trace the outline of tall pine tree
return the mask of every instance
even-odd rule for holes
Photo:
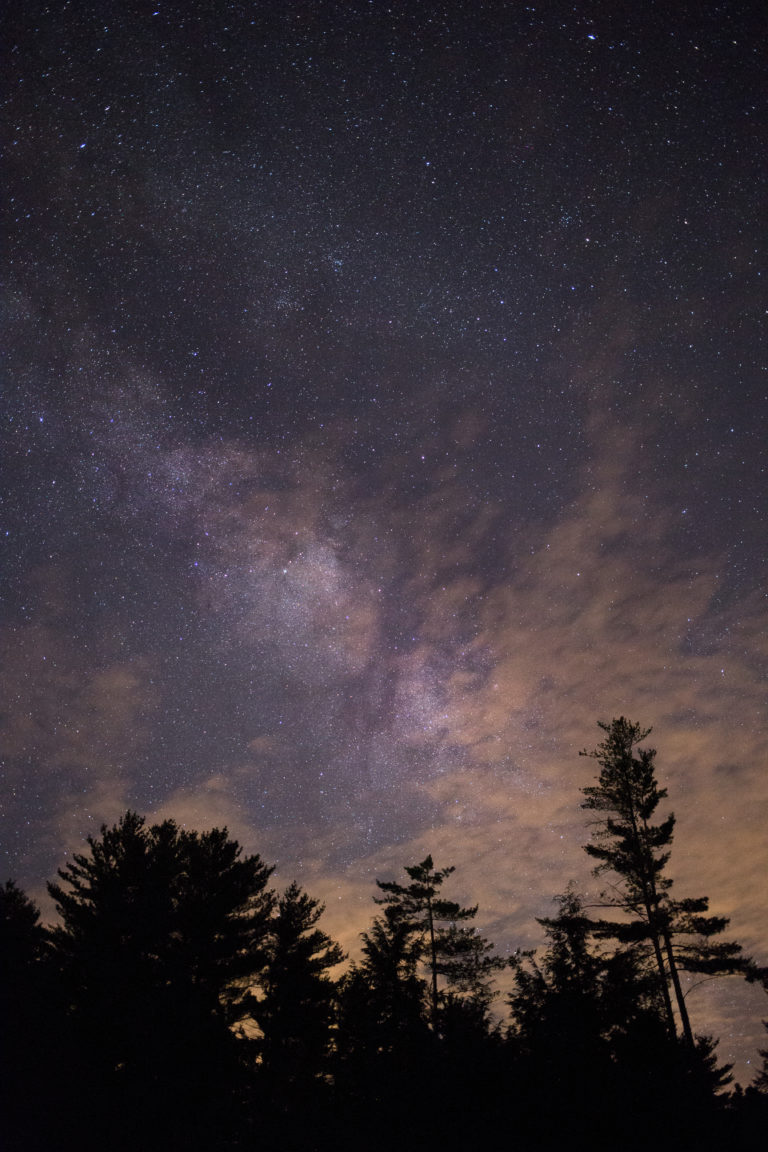
[[[504,967],[504,961],[490,954],[493,946],[466,924],[477,915],[477,907],[464,907],[439,895],[443,883],[455,870],[454,866],[435,870],[431,855],[419,864],[404,868],[411,882],[405,885],[394,882],[376,881],[384,896],[375,901],[384,906],[393,924],[398,924],[401,932],[409,934],[414,940],[427,969],[430,1023],[437,1030],[440,1001],[440,977],[453,994],[477,1005],[487,1006],[491,999],[490,982],[494,971]]]
[[[318,925],[325,906],[311,897],[294,881],[278,900],[276,911],[270,923],[267,941],[267,963],[260,981],[262,996],[251,1008],[263,1035],[261,1044],[263,1065],[274,1078],[287,1082],[310,1080],[322,1074],[329,1045],[335,985],[328,973],[345,959],[344,951]]]
[[[668,792],[656,783],[655,749],[638,747],[652,731],[621,717],[608,724],[598,722],[606,737],[593,750],[580,753],[596,760],[601,767],[597,783],[582,789],[585,799],[581,807],[597,814],[591,841],[584,850],[598,862],[594,873],[613,872],[619,884],[605,899],[607,904],[626,913],[626,921],[599,923],[601,933],[624,942],[646,942],[651,949],[670,1035],[676,1035],[675,1004],[686,1045],[694,1049],[694,1039],[680,976],[681,970],[712,975],[747,971],[749,966],[738,944],[713,941],[728,926],[727,918],[707,915],[708,898],[675,900],[671,895],[673,881],[666,875],[676,819],[672,813],[655,823],[656,810]]]
[[[234,1119],[233,1098],[241,1064],[239,1047],[229,1025],[241,1014],[242,984],[252,984],[264,968],[266,933],[275,898],[267,886],[272,869],[256,855],[246,856],[224,828],[201,833],[179,828],[171,819],[149,827],[141,816],[128,811],[117,824],[88,839],[88,852],[76,853],[49,888],[62,921],[50,934],[65,998],[71,1060],[71,1123],[81,1127],[87,1109],[102,1108],[99,1124],[118,1114],[127,1117],[119,1132],[112,1133],[112,1147],[168,1147],[172,1139],[189,1147],[211,1146],[213,1132]],[[153,1133],[154,1144],[141,1137],[142,1126]]]

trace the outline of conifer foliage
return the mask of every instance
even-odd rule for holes
[[[237,981],[264,966],[264,941],[275,898],[266,886],[272,871],[257,855],[243,856],[240,846],[221,828],[202,833],[179,828],[171,819],[148,828],[143,817],[129,810],[113,828],[103,827],[99,838],[88,837],[89,854],[78,854],[59,872],[60,882],[48,885],[62,921],[52,932],[52,942],[67,974],[92,995],[98,989],[109,1001],[119,989],[123,1000],[133,990],[144,997],[150,990],[161,994],[173,982],[184,981],[187,997],[207,1012],[223,1015]]]
[[[262,1032],[261,1050],[263,1063],[275,1080],[310,1080],[324,1072],[324,1060],[329,1048],[335,986],[328,973],[346,958],[342,949],[318,925],[325,907],[292,882],[280,898],[269,926],[266,947],[267,962],[261,979],[262,997],[252,1005],[252,1012]]]
[[[376,904],[385,905],[391,925],[411,938],[415,951],[427,968],[430,1018],[433,1028],[437,1028],[441,996],[441,980],[451,993],[476,1004],[487,1006],[491,999],[490,982],[494,972],[504,967],[504,961],[490,954],[493,947],[466,923],[476,917],[478,906],[464,907],[439,895],[443,883],[456,870],[453,866],[437,870],[430,854],[419,864],[404,868],[411,881],[406,886],[394,881],[376,883],[385,896],[376,900]]]
[[[180,828],[171,819],[149,827],[141,816],[129,810],[117,824],[88,839],[89,852],[75,854],[49,889],[62,920],[50,933],[54,957],[64,995],[61,1028],[70,1040],[71,1095],[78,1080],[91,1085],[86,1101],[96,1120],[106,1123],[112,1113],[126,1114],[120,1132],[115,1134],[113,1148],[133,1147],[149,1123],[159,1141],[186,1140],[190,1147],[207,1132],[224,1127],[237,1081],[238,1058],[229,1024],[241,1014],[242,983],[256,980],[266,961],[265,940],[275,898],[267,886],[272,871],[257,855],[246,856],[224,828],[201,833]]]
[[[639,747],[652,731],[621,717],[609,723],[598,722],[606,737],[591,751],[582,753],[600,763],[598,783],[581,789],[585,797],[582,807],[597,814],[591,841],[584,850],[598,862],[595,873],[613,872],[620,886],[604,898],[607,904],[626,913],[626,920],[598,924],[603,934],[625,942],[646,942],[651,948],[670,1035],[676,1035],[675,1005],[685,1042],[693,1050],[694,1039],[679,973],[684,970],[712,975],[748,971],[749,965],[738,944],[713,941],[729,924],[725,917],[709,916],[707,897],[677,900],[671,896],[672,880],[666,873],[676,820],[672,812],[655,824],[657,807],[668,793],[656,783],[655,749]]]

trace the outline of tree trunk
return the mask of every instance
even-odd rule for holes
[[[671,938],[669,932],[665,928],[663,935],[668,964],[674,990],[683,1033],[687,1045],[692,1051],[695,1047],[695,1043],[680,981],[676,962],[674,956]]]
[[[427,903],[428,913],[428,920],[430,943],[431,969],[431,1005],[432,1027],[436,1032],[437,1026],[438,990],[437,983],[437,969],[436,946],[431,898]]]

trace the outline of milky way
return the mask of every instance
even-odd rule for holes
[[[537,924],[570,879],[593,894],[580,792],[592,773],[577,751],[597,742],[596,720],[623,714],[650,726],[678,828],[672,868],[680,894],[708,894],[748,950],[767,963],[765,490],[766,394],[761,342],[764,172],[758,113],[764,87],[754,6],[662,4],[346,3],[25,4],[5,35],[6,227],[2,670],[3,868],[50,910],[43,884],[88,835],[129,807],[202,827],[219,823],[328,903],[328,925],[350,949],[371,915],[374,883],[432,852],[439,865],[457,864],[456,883],[502,951],[539,942]],[[730,988],[691,993],[696,1028],[721,1034],[721,1052],[748,1082],[765,999]]]

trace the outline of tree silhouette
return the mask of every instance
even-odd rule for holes
[[[671,813],[660,823],[653,823],[654,813],[668,792],[655,781],[655,749],[637,747],[651,732],[621,717],[608,724],[598,723],[607,736],[594,750],[580,754],[596,759],[601,767],[598,784],[581,789],[586,798],[581,807],[599,814],[586,852],[599,861],[594,873],[613,872],[620,882],[612,894],[603,896],[607,905],[621,910],[629,917],[624,923],[602,921],[598,928],[603,934],[625,942],[647,942],[651,947],[670,1036],[677,1032],[669,985],[671,984],[685,1042],[692,1051],[695,1044],[680,978],[680,969],[712,975],[748,971],[749,965],[738,944],[711,941],[728,926],[726,917],[707,916],[708,898],[675,900],[669,895],[673,881],[665,875],[676,819]]]
[[[442,885],[455,869],[435,869],[431,856],[406,870],[410,884],[376,881],[383,895],[375,900],[380,909],[370,929],[362,934],[363,955],[340,983],[336,1085],[341,1108],[356,1132],[364,1132],[366,1146],[382,1149],[404,1144],[431,1149],[465,1146],[494,1124],[493,1093],[500,1081],[500,1038],[488,1019],[491,974],[505,963],[490,955],[491,947],[468,923],[478,912],[442,897]]]
[[[143,817],[128,811],[113,828],[102,827],[101,838],[88,837],[90,855],[74,854],[73,861],[58,873],[63,882],[48,885],[62,919],[51,935],[58,956],[78,980],[98,985],[106,972],[128,978],[128,988],[134,983],[133,972],[145,992],[149,987],[166,988],[172,982],[184,982],[185,993],[211,1013],[223,1014],[226,1002],[237,1000],[236,981],[264,966],[263,944],[275,897],[265,887],[272,871],[256,855],[243,858],[240,847],[223,828],[201,833],[180,829],[171,819],[148,828]]]
[[[11,879],[0,888],[0,986],[6,992],[10,983],[18,979],[23,972],[28,972],[37,966],[47,951],[47,939],[45,930],[40,923],[40,914],[36,905]]]
[[[754,1147],[768,1110],[768,1048],[754,1088],[722,1098],[730,1069],[718,1066],[711,1039],[677,1031],[673,1002],[681,992],[679,969],[710,975],[734,971],[768,986],[768,972],[742,957],[739,946],[715,941],[728,921],[707,915],[707,899],[674,899],[667,873],[675,817],[656,822],[656,810],[667,793],[657,785],[653,750],[637,748],[649,733],[621,718],[601,727],[607,738],[590,754],[602,767],[596,784],[584,789],[584,807],[598,816],[588,852],[617,882],[604,904],[616,910],[616,919],[591,919],[572,888],[559,898],[556,915],[539,919],[547,946],[512,957],[511,1025],[505,1034],[491,1017],[493,975],[504,963],[472,924],[478,910],[444,898],[443,887],[454,868],[435,869],[431,855],[406,870],[408,883],[378,881],[377,916],[362,937],[362,956],[337,983],[331,973],[345,955],[319,924],[325,907],[292,882],[278,899],[269,886],[272,869],[243,851],[224,829],[192,832],[169,820],[152,825],[130,810],[69,860],[49,889],[62,920],[44,930],[34,903],[11,881],[0,889],[0,1014],[6,1065],[2,1079],[4,1135],[10,1149],[29,1152],[80,1147],[85,1129],[103,1130],[113,1152],[224,1152],[246,1147],[343,1152],[363,1144],[377,1152],[400,1145],[444,1152],[489,1144],[514,1112],[516,1142],[544,1150],[572,1142],[639,1152],[651,1137],[656,1147]],[[31,1106],[44,1082],[48,1109]]]
[[[516,1082],[521,1086],[524,1101],[519,1123],[526,1139],[537,1146],[561,1147],[566,1140],[600,1148],[621,1147],[635,1149],[646,1148],[652,1126],[655,1144],[664,1147],[710,1147],[709,1139],[719,1130],[720,1114],[713,1094],[728,1081],[728,1068],[717,1067],[712,1042],[700,1037],[693,1052],[668,1032],[655,977],[636,943],[610,952],[595,937],[595,924],[587,917],[582,899],[570,888],[558,901],[557,916],[539,919],[547,938],[547,949],[539,956],[534,952],[517,953],[511,960],[516,985],[508,999],[513,1016],[509,1036]],[[643,1127],[629,1131],[626,1118],[643,1115]]]
[[[335,985],[327,973],[345,959],[342,948],[317,926],[325,906],[311,897],[293,881],[280,898],[270,924],[267,940],[267,962],[260,981],[263,995],[251,1008],[263,1035],[261,1046],[263,1063],[273,1076],[284,1081],[306,1081],[319,1075],[324,1070],[324,1061],[329,1047]]]
[[[558,898],[558,915],[537,920],[546,933],[548,948],[539,959],[534,952],[516,953],[510,960],[516,986],[508,998],[513,1018],[510,1032],[523,1050],[568,1071],[564,1079],[580,1078],[590,1066],[609,1065],[615,1058],[615,1050],[621,1039],[631,1034],[635,1043],[641,1030],[659,1031],[654,981],[648,979],[633,949],[606,954],[591,947],[594,925],[585,913],[583,900],[570,888]]]
[[[604,964],[589,948],[590,924],[579,898],[571,889],[558,899],[559,908],[556,917],[538,919],[547,936],[547,949],[540,957],[533,951],[515,953],[509,962],[514,974],[514,987],[507,1000],[513,1016],[508,1034],[518,1083],[522,1086],[524,1103],[522,1122],[528,1142],[535,1138],[548,1147],[567,1134],[571,1140],[594,1138],[597,1119],[610,1130],[614,1120],[605,1101],[598,1102],[598,1095],[606,1091],[609,1103],[615,1099],[617,1086],[612,1077],[610,1045],[607,1040],[610,1026],[603,1001]],[[557,1099],[557,1110],[546,1108],[550,1095]]]
[[[2,1054],[0,1081],[0,1106],[5,1146],[27,1150],[48,1147],[53,1134],[46,1130],[45,1118],[37,1105],[40,1084],[53,1081],[56,1066],[53,1051],[54,1027],[54,1003],[46,931],[41,925],[38,906],[10,879],[0,889],[0,1050]],[[52,1082],[49,1098],[55,1103],[55,1089]]]
[[[477,907],[463,907],[438,895],[443,883],[456,870],[453,866],[436,871],[431,855],[419,864],[404,868],[412,883],[405,885],[394,882],[375,882],[386,895],[374,901],[387,909],[389,919],[380,923],[379,928],[399,933],[404,942],[409,941],[410,955],[417,955],[427,964],[430,1019],[433,1029],[437,1029],[440,1003],[439,976],[454,994],[487,1006],[491,999],[490,982],[493,972],[504,967],[504,961],[490,955],[493,946],[465,924],[476,916]]]
[[[353,982],[357,985],[355,993],[358,1021],[375,1034],[377,1049],[391,1050],[397,1047],[398,1037],[404,1034],[413,1036],[424,1022],[423,1009],[426,987],[418,972],[423,950],[423,943],[418,925],[408,918],[399,904],[385,906],[381,915],[375,918],[369,931],[362,933],[363,959],[359,965],[354,965],[346,978],[347,995]]]
[[[257,856],[245,856],[223,828],[201,833],[181,829],[171,820],[148,828],[143,818],[129,810],[117,824],[88,839],[89,853],[77,854],[59,874],[61,882],[49,885],[62,921],[50,934],[67,999],[75,1078],[107,1112],[132,1111],[154,1130],[159,1147],[171,1137],[195,1147],[208,1126],[217,1125],[237,1081],[238,1059],[230,1023],[242,1013],[243,983],[252,984],[265,962],[265,937],[275,897],[266,887],[272,870]],[[138,1137],[129,1118],[121,1135],[127,1147]]]

